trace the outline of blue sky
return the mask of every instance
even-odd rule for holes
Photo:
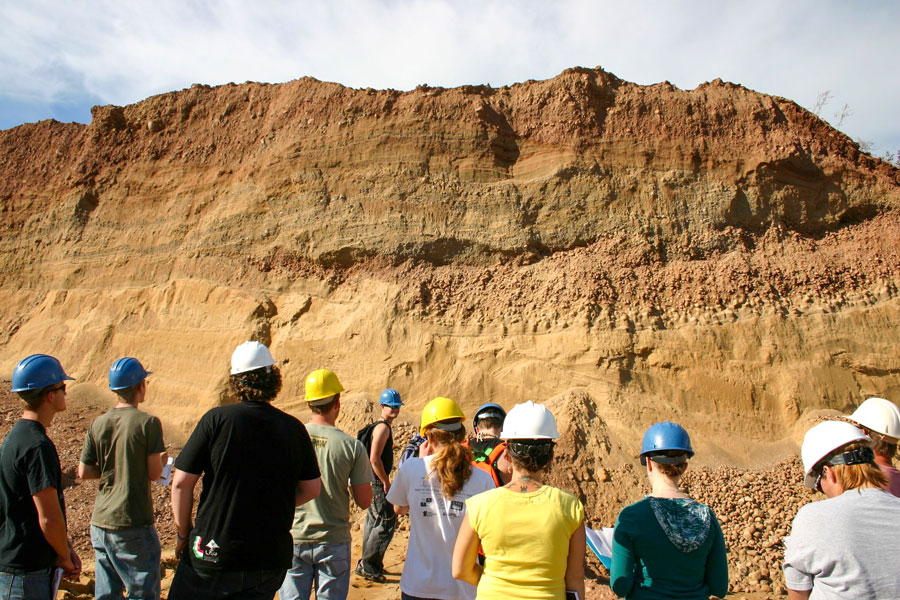
[[[646,85],[666,80],[685,90],[718,77],[766,93],[787,97],[808,108],[814,107],[818,94],[827,90],[833,96],[820,115],[858,141],[870,142],[876,155],[900,149],[900,78],[897,65],[900,54],[900,2],[865,0],[856,1],[758,0],[751,2],[692,0],[605,1],[573,0],[366,0],[332,1],[248,0],[0,0],[0,129],[43,119],[89,122],[92,104],[130,104],[155,94],[189,87],[193,83],[218,84],[249,81],[283,82],[307,75],[356,87],[411,89],[422,83],[443,87],[483,83],[499,86],[527,80],[551,78],[570,66],[602,67],[623,79]],[[853,111],[839,126],[836,115],[845,104]]]

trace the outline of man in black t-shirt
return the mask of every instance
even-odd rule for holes
[[[232,357],[231,388],[241,401],[236,404],[214,408],[202,417],[174,464],[176,470],[172,486],[172,506],[177,532],[176,554],[182,556],[169,593],[169,600],[197,600],[227,597],[233,593],[243,599],[271,600],[283,581],[287,569],[291,567],[293,552],[291,530],[295,507],[319,496],[321,484],[316,456],[308,434],[300,421],[270,405],[281,388],[281,376],[268,349],[258,342],[247,342],[237,347]],[[203,481],[196,522],[191,524],[193,490],[202,473]]]
[[[19,361],[13,373],[11,391],[18,393],[24,402],[23,414],[4,440],[0,452],[0,593],[4,599],[50,600],[54,567],[60,567],[66,576],[77,577],[81,569],[81,561],[72,547],[67,535],[60,463],[56,449],[46,432],[55,414],[66,409],[66,380],[73,379],[66,375],[57,358],[38,353]]]

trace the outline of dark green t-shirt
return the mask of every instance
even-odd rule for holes
[[[123,529],[153,525],[154,520],[147,463],[147,456],[165,451],[160,420],[131,406],[119,408],[114,408],[93,422],[87,433],[80,461],[88,466],[98,466],[100,470],[99,486],[91,524],[105,529]]]

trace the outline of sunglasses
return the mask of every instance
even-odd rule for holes
[[[66,390],[66,384],[63,383],[56,387],[48,389],[47,392],[50,393],[61,391],[65,392]]]

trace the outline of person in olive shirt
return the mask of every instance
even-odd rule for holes
[[[271,600],[284,580],[287,569],[291,567],[293,546],[290,532],[295,507],[319,496],[321,483],[316,457],[306,429],[300,421],[271,405],[281,388],[281,375],[267,347],[259,342],[247,342],[238,346],[232,356],[230,387],[240,402],[211,409],[202,417],[176,460],[172,486],[172,509],[177,532],[176,554],[181,556],[168,596],[169,600],[197,600],[227,598],[246,600]],[[193,491],[202,473],[203,481],[195,525],[191,523]]]
[[[148,372],[136,358],[125,357],[114,362],[109,371],[109,388],[118,395],[119,401],[110,411],[93,421],[86,435],[77,475],[83,479],[100,479],[90,529],[91,540],[95,555],[95,596],[96,600],[121,599],[126,588],[130,598],[155,599],[160,598],[160,570],[161,546],[155,529],[150,483],[160,477],[167,458],[160,420],[137,409],[138,405],[146,400]]]
[[[322,492],[318,498],[296,508],[293,526],[291,532],[294,542],[294,561],[279,591],[280,600],[309,600],[313,586],[318,600],[344,600],[348,595],[351,571],[350,494],[360,508],[366,509],[372,501],[372,473],[365,448],[359,440],[339,430],[335,425],[341,410],[340,394],[343,388],[333,371],[321,368],[307,375],[305,399],[313,414],[306,426],[314,446],[322,476]]]
[[[4,600],[51,600],[54,567],[61,568],[67,577],[77,577],[81,570],[81,561],[67,537],[65,507],[62,489],[62,476],[58,454],[46,431],[56,413],[66,410],[66,380],[71,380],[56,358],[43,354],[34,354],[20,361],[13,372],[11,391],[19,394],[24,404],[24,412],[4,440],[0,452],[0,597]]]

